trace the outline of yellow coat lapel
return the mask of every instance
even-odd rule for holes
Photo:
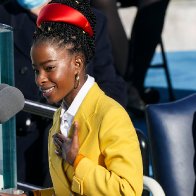
[[[59,108],[55,114],[52,128],[51,129],[49,135],[49,162],[50,172],[53,183],[54,188],[57,195],[58,191],[62,191],[61,195],[65,195],[69,194],[70,192],[70,190],[67,178],[65,174],[63,166],[63,162],[62,158],[58,157],[55,153],[55,146],[53,143],[52,136],[56,133],[60,131],[60,117],[59,119],[60,114],[60,110]],[[67,191],[67,194],[66,193]]]

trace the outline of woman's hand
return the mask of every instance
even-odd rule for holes
[[[72,138],[66,137],[62,134],[61,133],[57,133],[53,135],[53,141],[56,147],[55,153],[59,156],[61,157],[71,165],[73,166],[73,164],[78,153],[79,148],[78,133],[78,123],[76,122],[74,122],[74,130]]]

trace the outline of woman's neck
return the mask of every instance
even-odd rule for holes
[[[63,101],[67,108],[69,108],[69,107],[80,90],[86,81],[87,80],[87,76],[86,74],[82,77],[83,74],[81,74],[80,77],[80,81],[78,86],[75,90],[73,87],[73,89],[63,100]]]

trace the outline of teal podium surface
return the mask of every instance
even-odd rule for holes
[[[2,124],[0,124],[0,189],[6,189],[15,188],[17,187],[17,183],[16,150],[16,132],[15,117],[12,117],[11,119],[6,122]],[[3,24],[0,23],[0,83],[5,83],[9,85],[14,86],[14,59],[13,38],[13,30],[10,26]]]

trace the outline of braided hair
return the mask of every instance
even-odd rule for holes
[[[41,27],[37,27],[34,33],[33,40],[33,44],[39,43],[42,42],[48,42],[51,44],[56,44],[60,47],[65,47],[66,44],[70,44],[72,46],[71,49],[69,49],[71,53],[77,52],[81,52],[84,56],[86,65],[89,62],[94,55],[95,51],[95,22],[96,24],[95,16],[90,6],[89,0],[53,0],[48,3],[48,4],[55,3],[59,3],[64,4],[77,10],[86,17],[91,26],[91,27],[93,31],[93,36],[91,36],[82,29],[81,28],[74,25],[63,22],[47,21],[42,22],[40,26]]]

